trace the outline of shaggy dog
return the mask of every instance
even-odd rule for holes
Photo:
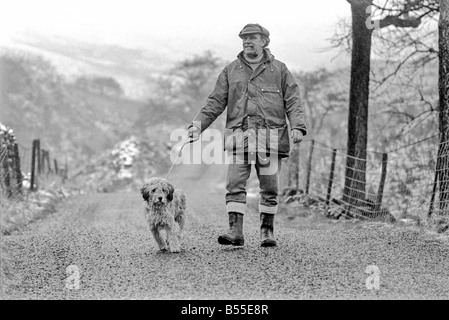
[[[180,190],[175,190],[173,186],[166,180],[162,178],[151,178],[148,182],[143,185],[141,189],[141,193],[144,200],[144,213],[150,229],[158,246],[161,251],[180,252],[181,248],[181,232],[184,226],[185,220],[185,214],[186,202],[184,193]]]

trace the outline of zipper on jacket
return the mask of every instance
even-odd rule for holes
[[[276,89],[267,89],[261,88],[262,93],[263,92],[274,93],[280,93],[280,90],[278,89],[274,90]]]

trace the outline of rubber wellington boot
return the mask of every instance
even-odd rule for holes
[[[229,224],[230,228],[228,233],[223,235],[218,236],[218,240],[219,244],[225,245],[244,246],[243,227],[243,214],[235,212],[229,212]]]
[[[274,238],[274,225],[273,227],[274,219],[274,214],[271,214],[261,213],[260,217],[261,227],[260,232],[261,242],[261,246],[263,247],[267,247],[276,246],[277,244],[275,239]]]

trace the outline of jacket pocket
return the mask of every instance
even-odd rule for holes
[[[270,129],[279,129],[284,128],[287,126],[287,122],[284,115],[282,118],[274,117],[266,117],[265,120],[266,127]]]
[[[276,87],[272,86],[265,86],[260,90],[264,93],[268,93],[266,94],[270,93],[279,94],[281,98],[281,90]]]
[[[267,126],[274,128],[282,127],[286,125],[285,116],[284,104],[282,95],[282,91],[278,88],[274,86],[265,86],[260,89],[261,93],[261,100],[262,112],[264,116]]]

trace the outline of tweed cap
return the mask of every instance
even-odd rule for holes
[[[253,34],[261,34],[268,38],[269,38],[270,34],[268,30],[260,25],[258,24],[254,24],[250,23],[250,24],[245,25],[243,29],[240,31],[239,36],[240,37],[244,36],[242,35]]]

